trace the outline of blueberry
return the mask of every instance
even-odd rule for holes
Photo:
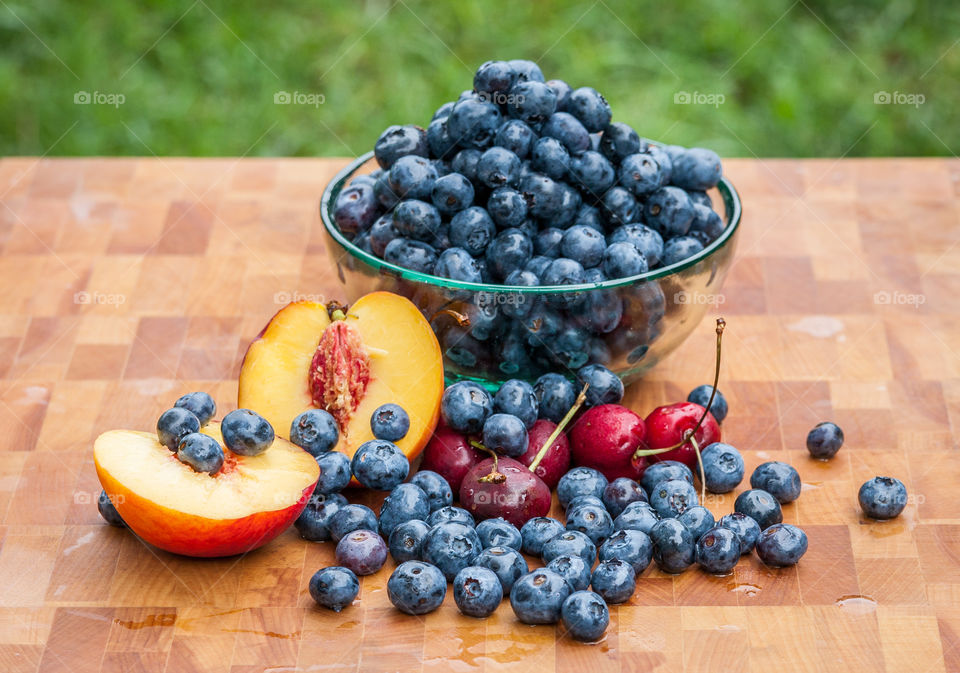
[[[528,205],[528,213],[534,217],[549,221],[559,216],[563,204],[564,192],[563,184],[545,175],[538,173],[534,173],[521,178],[520,189]]]
[[[517,550],[521,549],[522,538],[519,530],[512,524],[501,517],[481,521],[475,528],[484,550],[491,547],[509,547]]]
[[[427,141],[429,152],[432,156],[444,159],[452,158],[458,147],[455,139],[451,137],[449,127],[447,115],[440,118],[432,120],[426,130]],[[438,176],[442,173],[437,169]]]
[[[506,278],[511,272],[522,267],[532,254],[532,243],[529,237],[518,228],[508,228],[500,232],[487,247],[485,257],[490,271],[494,278],[501,280]]]
[[[331,540],[338,542],[349,533],[359,530],[376,530],[378,526],[376,515],[369,507],[359,504],[347,504],[339,507],[330,520],[329,528]]]
[[[377,572],[382,567],[386,560],[388,552],[385,542],[377,533],[371,530],[361,529],[350,532],[340,539],[336,547],[335,556],[337,563],[351,570],[358,575],[369,575]]]
[[[842,429],[832,422],[820,422],[807,435],[806,443],[807,449],[811,456],[818,459],[825,460],[832,458],[843,445],[844,437]]]
[[[602,365],[593,364],[580,368],[577,372],[577,383],[581,390],[584,385],[589,384],[586,394],[585,406],[590,407],[606,404],[619,404],[624,394],[624,386],[618,376]]]
[[[102,490],[98,498],[98,510],[102,518],[110,525],[118,527],[126,527],[125,523],[109,496]]]
[[[568,555],[581,557],[591,568],[596,557],[597,551],[595,543],[584,533],[574,530],[568,530],[552,538],[543,545],[541,556],[544,562],[548,563],[558,557]]]
[[[686,190],[691,201],[696,205],[701,205],[707,208],[713,209],[712,199],[705,191],[695,190]]]
[[[205,426],[213,417],[216,413],[216,405],[212,397],[207,392],[191,392],[180,397],[174,404],[174,408],[183,408],[193,413],[199,421],[201,427]]]
[[[448,215],[462,211],[472,205],[475,193],[473,185],[465,176],[454,172],[439,178],[434,182],[430,197],[433,204],[440,213]]]
[[[720,157],[713,151],[703,148],[691,148],[681,152],[672,159],[672,184],[687,190],[706,190],[715,186],[719,181],[722,175],[722,169]]]
[[[519,551],[510,547],[502,546],[493,546],[485,549],[475,558],[474,565],[489,569],[496,575],[505,593],[509,592],[514,582],[529,571],[527,563]]]
[[[471,527],[475,527],[475,521],[472,515],[467,510],[460,507],[452,506],[445,506],[431,512],[427,519],[427,523],[432,527],[436,526],[442,523],[459,523]]]
[[[505,301],[501,306],[501,310],[505,316],[519,320],[525,318],[538,302],[534,295],[517,292],[505,293]],[[508,286],[534,287],[540,284],[538,277],[530,271],[516,269],[506,277],[504,284]]]
[[[642,224],[635,224],[622,225],[612,232],[609,238],[609,243],[627,242],[633,244],[638,251],[642,253],[646,260],[648,268],[653,268],[658,265],[663,254],[664,246],[663,238],[654,230]]]
[[[763,531],[772,524],[782,523],[782,512],[779,502],[769,493],[761,489],[752,489],[740,493],[736,499],[734,505],[735,511],[746,515],[754,519]]]
[[[653,546],[650,537],[644,532],[633,529],[622,529],[614,532],[598,549],[598,557],[601,562],[616,559],[621,560],[631,565],[637,576],[644,571],[651,562],[653,550]]]
[[[544,270],[541,279],[541,284],[548,286],[571,285],[578,285],[584,283],[584,268],[580,262],[565,257],[561,257],[551,261]],[[560,306],[573,305],[581,298],[580,293],[575,292],[569,293],[550,295],[551,304]]]
[[[653,144],[647,142],[646,152],[650,154],[659,166],[662,177],[662,184],[666,185],[670,183],[672,175],[672,162],[671,155],[661,146]]]
[[[566,108],[572,89],[565,81],[557,79],[551,79],[545,83],[553,90],[557,97],[557,111],[566,111]]]
[[[336,566],[319,569],[311,578],[309,584],[309,592],[314,601],[319,605],[337,612],[350,605],[359,593],[360,585],[355,573],[348,568]]]
[[[340,508],[348,504],[346,498],[339,494],[324,495],[320,494],[314,494],[309,499],[306,506],[294,523],[295,527],[303,539],[317,542],[331,539],[331,524],[333,516],[338,512]]]
[[[636,222],[640,216],[640,205],[635,197],[626,188],[619,186],[612,186],[601,198],[602,211],[610,227],[615,227]]]
[[[521,159],[526,159],[530,154],[533,144],[537,137],[535,132],[525,123],[516,119],[511,119],[504,122],[497,131],[494,141],[495,145],[507,149]]]
[[[386,403],[375,409],[370,419],[371,429],[375,438],[392,441],[397,441],[406,436],[410,426],[410,420],[406,411],[399,405],[392,403]]]
[[[720,517],[718,526],[729,529],[736,533],[740,541],[740,554],[746,554],[753,550],[761,531],[759,525],[754,519],[744,514],[736,512]]]
[[[636,583],[636,574],[632,566],[625,561],[617,559],[602,560],[593,572],[591,583],[593,590],[609,604],[616,604],[625,602],[632,596]]]
[[[661,518],[673,518],[678,517],[691,507],[698,505],[697,491],[687,480],[682,479],[669,479],[659,482],[650,493],[650,504]]]
[[[589,87],[581,87],[571,93],[567,106],[568,111],[581,121],[588,131],[592,133],[603,131],[610,123],[612,115],[610,105],[602,95],[594,89]]]
[[[553,258],[559,257],[561,253],[561,242],[564,235],[564,230],[554,227],[549,227],[540,231],[534,238],[534,250],[537,255],[541,255]]]
[[[633,479],[626,477],[620,477],[613,480],[605,487],[601,500],[612,517],[618,517],[632,502],[647,502],[647,495],[639,484]]]
[[[697,203],[693,203],[693,210],[694,216],[689,229],[688,234],[697,239],[705,247],[721,236],[725,228],[722,218],[711,208]]]
[[[436,169],[429,159],[419,156],[410,155],[399,158],[390,169],[389,174],[390,184],[395,194],[402,198],[423,200],[431,197],[435,181],[438,177]]]
[[[771,461],[759,465],[752,474],[750,480],[751,487],[764,490],[774,496],[781,505],[794,501],[800,496],[801,488],[801,481],[797,470],[790,465],[779,461]]]
[[[497,367],[504,375],[515,375],[528,369],[531,365],[530,357],[523,333],[522,326],[514,324],[505,336],[501,338],[497,355],[499,361]]]
[[[442,252],[438,258],[433,273],[438,276],[462,282],[482,283],[482,272],[477,260],[470,255],[465,249],[458,247],[450,247]]]
[[[692,534],[679,520],[671,518],[659,521],[651,530],[649,535],[654,546],[653,557],[658,567],[665,572],[673,574],[681,573],[694,563],[695,545]]]
[[[524,270],[533,273],[538,279],[541,279],[546,269],[553,260],[553,258],[540,255],[534,255],[524,266]]]
[[[582,323],[596,334],[607,334],[614,331],[620,324],[623,316],[623,302],[616,290],[595,290],[588,293],[583,311],[580,317]],[[585,273],[585,282],[603,282],[605,279],[600,271],[600,277],[595,280],[588,275],[599,270],[592,269]],[[599,362],[608,362],[610,358],[606,357]],[[601,340],[600,344],[605,345]]]
[[[722,527],[714,527],[705,532],[697,541],[695,551],[696,562],[707,572],[718,575],[725,575],[731,572],[741,556],[741,545],[740,538],[736,532],[728,528]]]
[[[704,473],[706,489],[712,493],[727,493],[733,490],[743,480],[745,468],[743,458],[737,449],[731,445],[715,441],[703,449],[701,455]]]
[[[338,492],[345,488],[350,481],[352,476],[350,460],[345,454],[335,451],[330,451],[315,457],[320,470],[320,475],[314,493],[322,495],[326,495]]]
[[[517,417],[507,413],[493,413],[484,424],[482,436],[484,445],[488,448],[502,455],[516,458],[526,453],[528,437],[526,428],[523,421]]]
[[[570,163],[569,171],[572,177],[572,182],[578,186],[583,191],[599,198],[616,182],[616,173],[612,164],[600,153],[590,150],[573,157]]]
[[[638,501],[628,504],[624,511],[614,519],[614,530],[637,530],[649,534],[653,527],[660,519],[649,503],[641,501]]]
[[[423,542],[430,529],[424,520],[414,519],[399,524],[395,527],[389,537],[388,544],[389,551],[395,562],[400,563],[411,560],[422,560],[422,548]]]
[[[387,591],[390,602],[399,610],[407,614],[416,615],[426,614],[435,610],[441,605],[446,594],[446,581],[442,572],[434,566],[424,562],[412,560],[401,563],[393,572],[387,582]]]
[[[564,601],[561,608],[561,616],[563,625],[572,638],[579,641],[588,642],[599,640],[603,635],[609,623],[609,611],[603,597],[592,591],[583,590],[572,593]]]
[[[488,198],[486,206],[489,217],[500,227],[504,228],[521,226],[526,220],[527,214],[527,203],[521,193],[511,187],[499,187],[493,190]]]
[[[648,196],[644,206],[644,217],[647,224],[655,229],[665,237],[682,236],[688,232],[694,216],[693,206],[685,191],[677,187],[671,186],[665,186],[655,190]]]
[[[695,541],[699,539],[705,532],[711,529],[716,525],[716,521],[713,515],[709,510],[702,506],[697,505],[686,509],[677,519],[689,529]]]
[[[544,77],[540,68],[535,62],[529,60],[519,59],[513,59],[507,62],[513,70],[517,73],[517,82],[529,81],[544,82]]]
[[[573,405],[577,395],[572,383],[560,374],[554,373],[548,373],[539,377],[534,384],[534,389],[539,405],[539,416],[558,424]]]
[[[310,409],[296,416],[291,424],[289,437],[291,442],[302,448],[315,457],[332,450],[337,444],[339,440],[339,428],[337,422],[329,412],[321,409]]]
[[[557,100],[555,92],[541,80],[537,81],[519,81],[510,91],[506,101],[507,114],[511,117],[519,120],[536,127],[555,113]]]
[[[683,479],[693,484],[693,474],[689,467],[682,463],[668,460],[655,463],[647,467],[642,476],[640,483],[650,496],[654,488],[659,482],[669,479]]]
[[[414,155],[425,157],[429,155],[425,130],[415,125],[395,126],[389,127],[383,132],[375,143],[374,154],[381,168],[388,170],[401,156]]]
[[[334,220],[338,228],[346,234],[351,235],[364,231],[369,228],[378,215],[377,209],[378,201],[374,187],[368,184],[360,184],[347,187],[338,194],[334,206]]]
[[[416,199],[407,199],[398,204],[393,214],[393,226],[402,236],[421,241],[429,241],[435,237],[441,225],[441,217],[438,211],[432,204]]]
[[[502,147],[495,146],[486,150],[482,155],[477,166],[477,176],[480,181],[491,189],[507,185],[516,185],[519,179],[520,165],[520,159],[516,154]]]
[[[472,255],[482,255],[490,242],[496,234],[496,228],[489,214],[482,208],[473,206],[461,211],[454,215],[450,223],[450,240],[452,245],[462,248]]]
[[[646,258],[632,243],[621,242],[610,244],[604,252],[602,266],[604,272],[608,278],[626,278],[645,273],[648,269]]]
[[[353,240],[353,244],[361,250],[369,254],[372,250],[370,243],[370,235],[369,231],[358,234]]]
[[[553,138],[562,145],[568,155],[576,156],[590,149],[590,139],[589,132],[577,118],[566,112],[555,112],[543,125],[541,129],[541,138]]]
[[[371,174],[360,174],[362,175],[357,175],[350,179],[348,184],[352,186],[364,184],[372,187],[374,185],[379,174],[375,175]],[[376,169],[381,172],[382,172],[382,169]]]
[[[191,411],[182,407],[174,407],[164,412],[158,419],[156,429],[159,442],[168,449],[175,452],[182,438],[189,434],[199,432],[201,427],[198,417]]]
[[[180,441],[176,455],[179,460],[188,465],[196,472],[205,472],[212,475],[218,472],[224,463],[224,451],[218,442],[211,437],[202,433],[196,432],[185,435]]]
[[[476,98],[466,98],[458,101],[452,109],[447,121],[450,138],[460,146],[466,148],[483,149],[490,146],[502,119],[499,107],[493,103]],[[454,165],[454,170],[469,175]]]
[[[620,122],[611,122],[603,131],[600,141],[600,150],[611,162],[618,163],[628,156],[640,152],[643,147],[643,143],[635,130],[627,124]]]
[[[371,489],[388,491],[392,489],[405,480],[409,473],[410,466],[407,457],[393,442],[380,439],[374,439],[361,444],[357,450],[351,462],[351,469],[355,478],[364,486]]]
[[[424,540],[422,551],[424,560],[438,567],[448,581],[452,581],[460,570],[471,565],[482,550],[482,546],[476,531],[471,527],[457,522],[447,522],[433,526]]]
[[[389,181],[389,174],[385,173],[376,180],[374,187],[374,195],[379,205],[383,208],[391,211],[401,199],[394,191]]]
[[[551,137],[542,137],[534,142],[531,152],[531,167],[536,171],[545,175],[554,180],[559,180],[565,177],[569,169],[570,155],[565,145],[559,139]]]
[[[667,241],[664,247],[663,262],[663,266],[668,266],[685,260],[702,251],[703,247],[702,243],[692,236],[677,236]]]
[[[452,171],[461,174],[473,183],[477,181],[476,169],[482,152],[476,149],[468,148],[460,151],[451,159],[451,167]]]
[[[807,536],[803,530],[793,525],[780,523],[769,527],[761,533],[756,545],[758,555],[765,565],[776,567],[783,567],[796,564],[805,553],[808,546]]]
[[[563,524],[556,520],[548,517],[534,517],[521,526],[522,552],[536,556],[541,556],[545,544],[565,531]]]
[[[597,504],[586,504],[567,512],[566,530],[573,530],[581,532],[587,535],[596,546],[613,532],[613,520],[601,502]]]
[[[412,520],[421,520],[426,521],[430,513],[428,498],[420,487],[411,483],[401,483],[394,488],[384,500],[381,506],[379,518],[379,531],[385,538],[389,538],[395,528],[402,523]]]
[[[442,507],[451,505],[453,498],[452,492],[449,484],[442,476],[435,472],[427,470],[420,470],[411,477],[410,483],[414,484],[420,487],[427,496],[430,512],[436,511]]]
[[[508,92],[513,86],[517,79],[517,73],[507,61],[487,61],[478,68],[474,75],[473,82],[474,90],[481,94],[492,94],[498,92]]]
[[[443,393],[441,403],[441,412],[444,422],[455,431],[465,434],[479,434],[482,430],[485,422],[493,412],[493,401],[489,393],[480,385],[470,381],[460,381],[449,386]]]
[[[584,494],[573,497],[565,506],[565,513],[568,518],[580,507],[586,505],[590,505],[602,508],[606,508],[601,498],[593,494]]]
[[[860,488],[858,494],[859,503],[865,515],[873,519],[884,520],[895,518],[903,511],[907,502],[907,491],[905,485],[897,478],[877,476],[867,481]]]
[[[722,423],[726,417],[728,412],[728,405],[726,400],[721,391],[717,390],[709,409],[714,418],[718,423]],[[705,384],[694,388],[687,397],[687,401],[695,403],[705,408],[707,407],[713,387],[709,385]]]
[[[435,247],[420,241],[400,237],[391,241],[385,248],[383,257],[386,261],[410,270],[425,273],[431,273],[437,260],[437,253]]]
[[[565,579],[574,591],[587,589],[589,587],[591,578],[591,565],[585,562],[580,556],[572,555],[564,555],[555,558],[546,565],[546,568],[558,574]]]
[[[585,495],[592,495],[600,500],[609,481],[599,471],[588,467],[577,467],[570,470],[561,477],[556,490],[560,505],[565,508],[576,496]]]
[[[597,266],[602,262],[606,245],[603,235],[591,227],[580,225],[574,225],[565,231],[561,244],[561,251],[564,257],[575,261],[585,268]]]
[[[503,598],[503,587],[497,575],[489,569],[481,566],[469,566],[459,571],[453,581],[454,599],[460,612],[468,616],[480,618],[486,618],[494,612]]]
[[[520,621],[527,624],[552,624],[559,621],[563,603],[571,593],[571,587],[563,577],[551,570],[541,568],[525,575],[516,581],[510,591],[510,603],[515,614]]]
[[[538,418],[539,404],[533,386],[526,382],[518,379],[510,379],[501,384],[493,399],[494,411],[503,414],[509,414],[519,418],[527,429],[531,428]]]

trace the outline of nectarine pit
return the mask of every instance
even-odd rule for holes
[[[308,381],[312,402],[316,407],[327,410],[336,420],[342,431],[345,428],[351,416],[363,398],[370,379],[370,358],[356,330],[344,319],[335,319],[322,333],[309,370]]]

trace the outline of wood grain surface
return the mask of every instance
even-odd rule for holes
[[[954,435],[960,423],[960,162],[943,160],[730,160],[725,167],[745,202],[739,253],[721,297],[694,336],[627,394],[627,403],[641,413],[680,398],[712,375],[713,315],[728,319],[721,385],[731,405],[723,437],[744,451],[748,471],[764,460],[782,459],[798,467],[805,486],[800,500],[783,508],[785,520],[805,527],[810,550],[797,567],[773,571],[747,556],[730,577],[717,578],[692,570],[675,578],[648,568],[629,603],[612,609],[608,636],[596,646],[575,644],[557,627],[521,626],[506,602],[489,621],[460,616],[449,593],[442,609],[421,619],[402,615],[390,606],[384,587],[392,565],[363,580],[359,600],[340,615],[313,608],[306,587],[311,573],[334,560],[332,544],[304,542],[291,530],[266,547],[243,558],[197,561],[162,553],[101,522],[94,502],[99,489],[91,458],[94,436],[110,428],[152,429],[160,412],[182,393],[199,388],[214,393],[222,413],[235,407],[239,355],[270,315],[293,296],[336,298],[338,285],[325,257],[316,206],[321,189],[345,160],[120,159],[44,160],[18,158],[0,160],[0,672],[9,673],[336,671],[724,671],[877,671],[929,673],[960,670],[960,456]],[[884,524],[863,520],[855,500],[859,484],[877,474],[902,478],[912,497],[902,517]],[[843,426],[847,444],[829,464],[810,460],[803,447],[807,430],[828,418]],[[706,503],[718,516],[732,510],[733,494]]]

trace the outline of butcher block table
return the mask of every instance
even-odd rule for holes
[[[628,603],[611,607],[611,623],[603,642],[587,646],[571,641],[559,627],[517,623],[507,601],[488,621],[460,616],[449,592],[441,609],[418,619],[393,610],[384,589],[393,564],[364,579],[356,603],[339,614],[315,608],[306,589],[312,573],[334,560],[332,543],[305,543],[292,529],[247,557],[195,561],[161,552],[99,519],[92,445],[97,434],[112,428],[153,429],[158,415],[183,392],[211,391],[224,414],[235,406],[239,361],[248,343],[276,310],[291,298],[341,299],[336,276],[327,261],[317,210],[320,191],[347,159],[8,159],[0,161],[0,671],[4,673],[339,671],[723,671],[939,672],[960,670],[960,455],[955,438],[960,419],[960,160],[730,160],[724,166],[745,202],[738,256],[723,291],[692,338],[627,393],[625,403],[641,413],[680,399],[713,376],[714,317],[727,319],[721,388],[731,403],[723,438],[744,451],[748,475],[761,461],[784,460],[798,467],[804,486],[800,500],[784,507],[784,520],[806,529],[810,549],[797,567],[775,570],[746,555],[730,577],[713,577],[694,569],[676,577],[648,568]],[[856,502],[858,486],[875,475],[898,476],[907,486],[911,501],[898,519],[883,523],[864,520]],[[836,421],[846,433],[845,446],[830,463],[811,460],[804,449],[807,430],[823,419]],[[717,517],[731,511],[736,493],[707,499]],[[376,508],[380,498],[361,493],[357,498]]]

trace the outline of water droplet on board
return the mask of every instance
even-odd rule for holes
[[[863,595],[846,595],[839,598],[835,601],[835,605],[840,608],[855,613],[867,613],[875,611],[877,604],[876,600],[869,596]]]

